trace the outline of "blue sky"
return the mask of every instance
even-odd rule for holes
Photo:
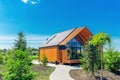
[[[87,26],[90,31],[94,34],[98,33],[99,32],[103,32],[108,33],[111,37],[113,41],[113,46],[118,49],[119,49],[120,45],[120,20],[120,0],[0,0],[0,45],[1,43],[0,48],[9,48],[12,46],[13,46],[14,39],[15,39],[18,32],[21,31],[26,35],[27,39],[32,41],[28,41],[32,47],[39,47],[43,41],[51,35],[55,33],[70,29],[72,28],[84,26]]]

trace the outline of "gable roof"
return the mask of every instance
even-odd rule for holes
[[[87,30],[87,31],[89,34],[90,35],[84,36],[85,39],[86,41],[87,40],[89,36],[92,36],[92,33],[85,27],[81,27],[83,28],[76,28],[72,29],[62,32],[52,35],[46,42],[45,41],[41,47],[46,47],[58,45],[64,45],[68,42],[73,38],[77,36],[75,35],[77,35],[82,32],[83,32],[84,29],[84,31]],[[83,42],[87,42],[85,41],[84,40],[84,39],[80,38],[82,39],[82,42],[84,44]],[[87,33],[82,33],[85,34]],[[81,35],[80,37],[82,37]]]
[[[50,46],[59,45],[59,43],[63,41],[71,32],[75,30],[75,28],[70,30],[69,30],[52,35],[45,43],[42,43],[44,44],[40,47],[45,47]]]

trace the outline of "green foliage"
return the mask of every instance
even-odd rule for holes
[[[0,64],[3,64],[4,61],[3,56],[0,52]]]
[[[32,60],[37,59],[38,59],[38,55],[30,55],[30,57]]]
[[[27,46],[26,40],[24,34],[21,32],[18,33],[18,38],[15,40],[14,47],[16,50],[20,49],[24,51],[26,50],[26,46]]]
[[[88,43],[91,45],[98,46],[102,47],[100,51],[99,51],[101,54],[101,78],[102,80],[103,72],[102,74],[103,66],[103,47],[107,42],[110,46],[111,40],[108,34],[101,32],[97,34],[92,37],[92,40]]]
[[[3,55],[7,53],[9,49],[0,49],[0,53],[3,54]]]
[[[115,52],[112,48],[111,50],[106,51],[103,56],[104,56],[104,67],[105,69],[110,71],[120,69],[120,52],[116,51]]]
[[[91,41],[89,41],[89,44],[92,45],[96,46],[99,45],[104,45],[108,42],[109,44],[111,41],[109,35],[105,33],[101,32],[99,32],[99,33],[93,36]]]
[[[22,51],[21,49],[19,50],[14,51],[16,50],[12,50],[9,56],[9,59],[7,61],[7,66],[6,64],[8,72],[5,77],[5,80],[33,80],[34,76],[33,77],[33,73],[30,72],[30,65],[31,61],[29,57],[29,55],[27,51]]]
[[[97,70],[99,66],[100,65],[98,65],[100,61],[99,60],[97,51],[97,47],[95,46],[91,46],[93,45],[86,44],[83,49],[82,56],[80,59],[81,65],[82,63],[82,68],[88,71],[89,73],[90,71],[93,75],[96,69]]]
[[[27,49],[28,53],[29,51],[30,57],[32,60],[37,59],[38,59],[38,49],[32,47],[28,47]]]
[[[37,48],[29,47],[26,49],[29,51],[30,55],[38,55],[38,49]]]
[[[46,66],[48,62],[47,58],[45,54],[44,53],[41,60],[42,64],[41,62],[42,66]]]

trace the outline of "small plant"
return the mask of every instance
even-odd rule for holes
[[[42,66],[46,66],[48,62],[47,58],[45,54],[44,53],[41,60],[42,64],[41,62]]]

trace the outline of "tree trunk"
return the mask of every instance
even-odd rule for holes
[[[103,76],[103,46],[100,47],[102,47],[101,52],[101,80],[102,80]]]

